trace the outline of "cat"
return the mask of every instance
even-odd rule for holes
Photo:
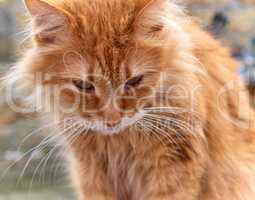
[[[18,77],[24,84],[33,89],[28,101],[33,103],[35,95],[43,98],[48,95],[44,92],[38,93],[38,88],[47,89],[51,98],[44,107],[50,107],[55,109],[47,109],[58,122],[59,133],[64,140],[63,148],[67,151],[66,156],[70,163],[70,175],[79,200],[199,200],[251,200],[255,198],[255,140],[254,113],[249,103],[247,91],[243,83],[233,72],[237,62],[231,57],[230,52],[205,31],[185,12],[185,8],[173,1],[164,0],[24,0],[32,21],[32,31],[33,45],[6,78],[7,82]],[[38,73],[43,77],[43,81],[34,81]]]

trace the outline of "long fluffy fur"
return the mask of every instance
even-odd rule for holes
[[[178,85],[188,91],[186,98],[176,100],[172,98],[167,100],[169,108],[163,109],[164,113],[159,113],[145,122],[141,120],[135,124],[115,135],[103,135],[90,130],[86,127],[77,135],[75,140],[67,143],[73,181],[80,200],[90,199],[151,200],[173,199],[178,200],[193,200],[197,199],[210,200],[253,200],[255,196],[255,172],[254,115],[249,103],[246,90],[237,76],[232,72],[236,62],[231,57],[228,50],[223,47],[189,18],[176,3],[165,0],[93,0],[53,1],[47,0],[45,5],[41,2],[40,6],[52,7],[49,15],[45,21],[42,15],[32,16],[34,23],[34,44],[33,48],[16,67],[12,76],[20,76],[23,72],[31,74],[38,72],[54,74],[53,78],[64,74],[74,78],[82,66],[78,60],[71,59],[71,70],[66,71],[62,57],[67,52],[77,52],[84,57],[84,65],[93,65],[93,73],[106,77],[115,85],[121,84],[124,80],[119,75],[124,72],[120,68],[123,64],[132,63],[129,70],[130,74],[144,73],[151,77],[143,80],[160,94],[159,84],[167,88]],[[186,112],[177,114],[169,111],[171,107],[185,108]],[[177,89],[172,91],[171,96],[182,96],[182,91]],[[61,99],[63,103],[71,101],[67,94],[62,94]],[[35,7],[33,3],[39,0],[27,0],[29,10]],[[171,120],[176,123],[165,126],[162,120]],[[46,84],[62,84],[54,79]],[[158,102],[153,100],[152,107],[158,107]],[[160,125],[155,127],[154,121],[159,121]],[[59,113],[60,118],[70,117]],[[47,23],[49,17],[55,24]],[[234,86],[228,89],[229,82]],[[236,94],[240,94],[239,99],[238,103]],[[101,118],[99,113],[94,118]],[[77,110],[75,115],[81,111]],[[54,15],[58,16],[53,20]]]

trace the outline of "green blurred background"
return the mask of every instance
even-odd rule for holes
[[[40,121],[33,116],[25,116],[14,112],[10,109],[5,101],[5,95],[2,91],[0,94],[0,200],[31,200],[35,199],[60,200],[65,200],[74,199],[66,173],[65,163],[57,149],[51,151],[54,147],[53,143],[44,148],[39,148],[26,154],[31,149],[37,145],[43,140],[43,134],[50,131],[46,129],[37,129],[42,126]],[[254,92],[254,86],[255,78],[253,70],[255,66],[254,56],[255,46],[255,1],[251,0],[242,1],[232,0],[186,0],[187,10],[198,21],[225,45],[231,48],[234,56],[240,61],[238,66],[236,66],[236,73],[239,73],[245,80],[253,96]],[[26,15],[22,0],[0,0],[0,73],[3,74],[12,66],[25,49],[25,45],[24,39],[26,35],[24,31],[26,22]]]

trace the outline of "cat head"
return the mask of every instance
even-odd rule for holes
[[[44,92],[40,92],[41,97],[46,95],[45,89],[49,87],[51,100],[46,100],[54,107],[53,112],[62,119],[66,118],[79,121],[92,130],[103,133],[115,133],[133,125],[143,116],[147,109],[165,105],[159,97],[160,87],[165,86],[166,82],[177,80],[168,77],[172,74],[182,73],[183,69],[192,65],[191,60],[187,66],[185,62],[190,54],[191,44],[189,36],[183,28],[189,22],[179,7],[167,0],[115,0],[105,1],[101,0],[87,1],[75,0],[71,1],[31,0],[24,0],[32,20],[32,32],[34,44],[32,48],[16,68],[16,72],[31,75],[40,74],[43,80],[34,82],[35,78],[30,79],[35,88],[44,88]]]

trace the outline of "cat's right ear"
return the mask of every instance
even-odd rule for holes
[[[24,2],[29,13],[32,19],[33,25],[33,34],[38,42],[43,43],[54,43],[58,40],[64,35],[63,34],[66,24],[67,18],[64,12],[63,11],[44,1],[40,0],[24,0]]]

